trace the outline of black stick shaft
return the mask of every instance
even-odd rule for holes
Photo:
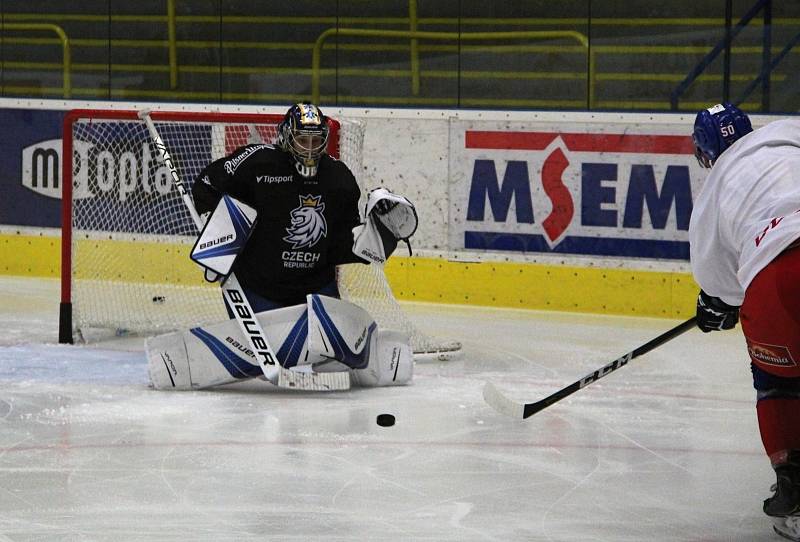
[[[616,359],[604,366],[542,400],[524,405],[523,418],[526,418],[538,412],[607,375],[625,365],[631,360],[652,350],[691,329],[696,325],[696,318],[693,317],[646,343]]]

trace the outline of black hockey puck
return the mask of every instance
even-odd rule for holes
[[[377,423],[379,426],[386,427],[393,426],[395,423],[395,417],[390,414],[381,414],[377,416]]]

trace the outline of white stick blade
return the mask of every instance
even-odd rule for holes
[[[349,372],[345,371],[339,372],[315,373],[300,371],[294,371],[282,368],[278,374],[278,378],[277,385],[282,388],[288,388],[309,391],[340,391],[350,389],[351,384]]]
[[[483,398],[492,408],[501,413],[519,419],[524,419],[524,405],[511,400],[499,391],[492,382],[486,382],[483,391]]]

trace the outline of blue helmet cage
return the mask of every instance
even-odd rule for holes
[[[723,152],[736,141],[753,130],[751,123],[747,115],[737,107],[728,102],[725,102],[699,112],[696,117],[694,125],[693,138],[695,146],[695,155],[700,165],[706,168],[710,168]]]

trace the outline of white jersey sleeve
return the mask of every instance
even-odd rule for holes
[[[747,287],[758,272],[800,236],[800,128],[800,120],[779,120],[771,123],[743,137],[723,153],[713,166],[694,205],[689,230],[691,267],[694,277],[704,291],[732,305],[741,305]]]

